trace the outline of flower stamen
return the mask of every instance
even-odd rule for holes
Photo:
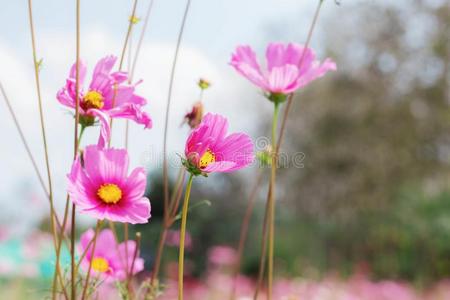
[[[207,167],[210,163],[212,163],[216,161],[215,155],[209,148],[202,156],[200,159],[199,164],[199,168],[203,169]]]
[[[95,271],[103,273],[109,270],[109,264],[107,260],[101,257],[95,257],[92,261],[92,269],[96,270]]]
[[[89,109],[92,108],[99,109],[103,108],[104,104],[104,99],[101,93],[100,93],[96,91],[90,91],[84,96],[83,101],[81,106],[85,109]]]
[[[108,204],[115,204],[121,200],[122,196],[122,190],[115,184],[102,184],[98,190],[97,193],[98,197],[104,202]]]

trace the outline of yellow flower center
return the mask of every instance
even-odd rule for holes
[[[98,190],[97,193],[98,197],[104,202],[108,204],[115,204],[121,200],[122,196],[122,190],[115,184],[102,184]]]
[[[104,100],[102,94],[96,91],[90,91],[84,96],[83,101],[83,108],[87,109],[92,108],[101,109],[104,105]]]
[[[101,273],[108,271],[109,267],[108,261],[101,257],[95,257],[92,261],[92,269],[93,269],[98,272],[103,272]]]
[[[202,156],[200,159],[199,163],[199,167],[202,169],[206,168],[209,164],[214,162],[216,161],[215,156],[215,155],[209,148]]]

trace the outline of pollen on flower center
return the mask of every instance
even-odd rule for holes
[[[98,272],[103,272],[101,273],[108,271],[109,267],[108,261],[105,259],[101,257],[95,257],[92,261],[92,269],[93,269]]]
[[[104,202],[108,204],[115,204],[121,200],[122,196],[122,190],[115,184],[102,184],[98,190],[97,193],[98,197]]]
[[[102,94],[96,91],[89,91],[84,97],[83,99],[82,106],[85,109],[93,108],[100,109],[104,106],[104,100]]]
[[[215,162],[216,158],[215,159],[215,155],[209,148],[202,156],[200,159],[199,163],[199,167],[202,169],[206,168],[209,164]]]

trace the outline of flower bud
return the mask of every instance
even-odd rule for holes
[[[210,87],[211,83],[205,79],[201,78],[200,79],[198,82],[198,87],[199,85],[200,89],[205,90]]]
[[[204,110],[202,102],[198,101],[194,105],[191,111],[185,115],[184,120],[184,122],[188,124],[191,128],[192,129],[196,128],[201,122],[202,121],[203,113]]]
[[[272,157],[273,153],[271,145],[268,145],[264,150],[260,151],[259,150],[256,154],[257,161],[258,160],[261,167],[270,166],[272,162]]]

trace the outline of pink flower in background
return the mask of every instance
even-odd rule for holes
[[[306,85],[312,81],[324,75],[331,70],[336,70],[336,64],[330,59],[327,58],[322,64],[317,60],[313,50],[297,44],[291,43],[287,44],[279,43],[270,43],[266,50],[267,69],[262,69],[257,60],[256,55],[250,46],[238,46],[232,57],[230,64],[242,75],[269,94],[289,94]]]
[[[131,240],[118,244],[116,241],[112,231],[108,229],[102,230],[97,237],[96,245],[93,256],[92,253],[92,243],[89,242],[94,238],[95,233],[93,229],[89,229],[80,236],[79,255],[81,256],[86,250],[89,247],[83,260],[81,263],[82,268],[87,271],[91,263],[91,271],[105,279],[116,280],[124,280],[128,274],[133,275],[144,269],[144,260],[139,257],[139,250],[134,258],[136,250],[136,242]]]
[[[72,200],[82,212],[100,220],[106,219],[111,221],[131,223],[131,224],[142,223],[147,223],[150,216],[151,207],[148,199],[144,197],[146,185],[146,173],[144,168],[140,167],[133,170],[128,177],[128,166],[129,162],[127,150],[121,149],[102,149],[92,145],[85,148],[82,159],[79,156],[74,162],[69,176],[68,192]]]
[[[237,255],[236,250],[231,247],[227,246],[213,246],[209,251],[208,256],[208,260],[212,263],[216,265],[234,265],[237,261]]]
[[[203,119],[199,126],[191,133],[186,142],[185,153],[187,159],[192,166],[198,170],[205,173],[218,172],[228,172],[244,168],[252,162],[254,158],[253,144],[249,136],[243,133],[234,133],[227,136],[228,123],[227,119],[221,115],[208,113]]]
[[[169,246],[179,247],[180,235],[180,231],[178,230],[168,230],[166,240],[166,244]],[[187,231],[186,233],[185,238],[185,248],[188,249],[192,249],[192,240],[190,235]]]
[[[82,62],[79,63],[79,98],[80,104],[79,109],[81,116],[94,117],[93,111],[98,110],[105,113],[112,118],[124,118],[132,120],[148,128],[152,128],[152,121],[148,115],[143,110],[143,106],[148,102],[144,98],[135,94],[135,85],[131,85],[126,83],[128,76],[126,72],[111,72],[117,58],[114,56],[106,56],[99,61],[95,67],[90,85],[85,92],[82,88],[86,75],[86,65]],[[57,98],[61,104],[71,108],[75,108],[76,102],[76,89],[75,85],[76,71],[76,63],[71,68],[66,84],[57,94]]]

